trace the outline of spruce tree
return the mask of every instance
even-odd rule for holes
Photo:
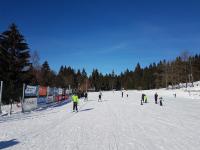
[[[31,65],[29,61],[30,56],[28,44],[26,42],[23,35],[20,32],[15,24],[12,24],[7,31],[3,32],[1,35],[1,40],[0,44],[1,46],[1,57],[7,58],[6,59],[5,64],[7,64],[7,68],[4,71],[4,77],[6,74],[7,78],[8,79],[4,79],[5,85],[3,96],[3,101],[4,99],[7,104],[9,100],[19,100],[19,98],[22,94],[22,87],[23,83],[29,83],[30,79],[30,77],[28,73],[30,71],[30,67]]]

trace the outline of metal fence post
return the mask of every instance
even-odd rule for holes
[[[1,81],[0,90],[0,115],[2,112],[1,106],[2,102],[2,91],[3,87],[2,89],[3,85],[3,81]]]
[[[24,112],[24,99],[25,95],[24,97],[25,89],[25,84],[23,84],[23,91],[21,101],[22,112]]]

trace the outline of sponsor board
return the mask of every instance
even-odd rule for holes
[[[27,85],[25,88],[25,94],[24,92],[26,98],[27,97],[34,97],[35,96],[36,98],[38,91],[38,87],[37,86],[33,86]]]
[[[62,95],[57,95],[59,96],[55,96],[55,100],[58,101],[62,101]]]
[[[65,94],[69,94],[67,95],[72,94],[72,90],[70,89],[69,91],[68,88],[65,92]]]
[[[48,96],[47,101],[47,103],[51,103],[54,102],[54,96]]]
[[[37,103],[38,105],[42,105],[47,103],[47,97],[38,97],[37,99]]]
[[[49,87],[48,90],[48,94],[49,96],[53,96],[54,94],[54,88]]]
[[[58,89],[58,94],[61,95],[63,94],[63,89],[61,88]]]
[[[23,110],[26,112],[31,111],[37,108],[37,98],[25,98],[23,104]]]
[[[39,96],[46,96],[47,94],[47,87],[39,86]]]
[[[55,96],[59,95],[59,91],[58,88],[54,88],[54,94]]]

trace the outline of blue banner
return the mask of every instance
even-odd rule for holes
[[[38,93],[38,87],[36,86],[32,86],[28,85],[25,87],[25,91],[24,94],[25,92],[25,97],[37,97]]]
[[[49,87],[48,90],[48,94],[49,96],[53,96],[54,94],[54,88]]]

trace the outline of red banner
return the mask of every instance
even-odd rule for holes
[[[39,89],[39,96],[47,96],[47,87],[44,87],[40,86]]]
[[[62,101],[62,95],[58,95],[60,96],[55,96],[56,101],[59,102],[57,101]]]

